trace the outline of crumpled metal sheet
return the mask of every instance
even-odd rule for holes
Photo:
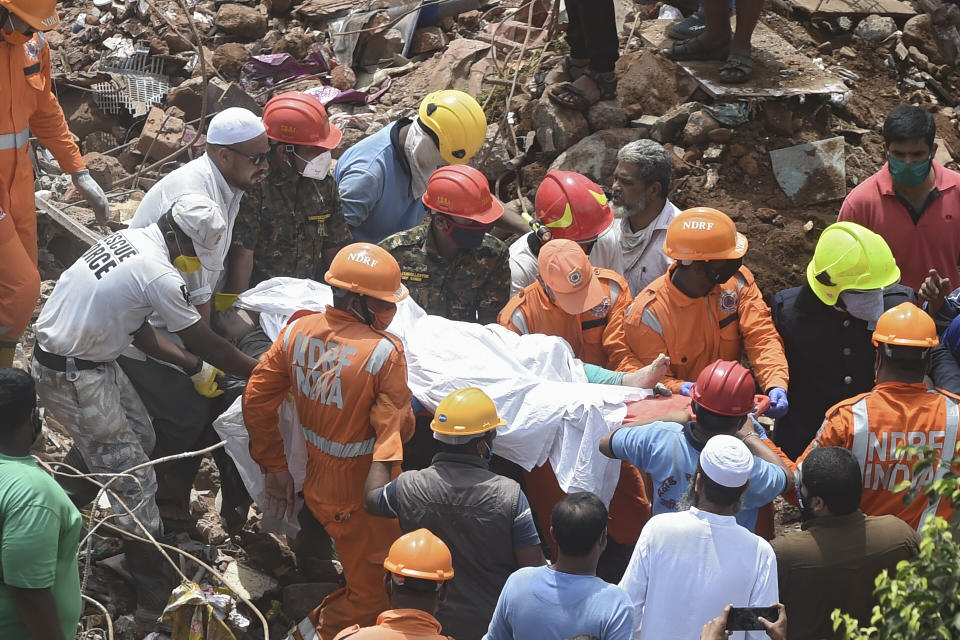
[[[770,151],[773,172],[782,190],[795,204],[802,205],[831,201],[844,198],[846,194],[846,185],[844,139],[841,135],[832,138],[772,151]]]

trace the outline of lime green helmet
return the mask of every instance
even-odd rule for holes
[[[813,257],[807,267],[806,274],[809,285],[818,298],[827,305],[836,305],[840,294],[847,290],[870,290],[883,288],[899,281],[900,271],[889,247],[881,236],[858,224],[849,222],[837,222],[826,228],[821,235],[815,248]]]

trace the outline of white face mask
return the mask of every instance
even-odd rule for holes
[[[837,308],[845,311],[854,317],[866,322],[869,330],[875,329],[876,323],[880,316],[884,312],[883,295],[882,289],[861,291],[843,291],[838,297],[843,304]]]
[[[410,166],[412,176],[411,191],[413,196],[418,199],[426,192],[427,183],[434,170],[447,164],[441,155],[436,145],[430,137],[415,120],[409,127],[404,144],[404,152]]]
[[[314,159],[308,162],[299,156],[296,156],[307,163],[300,175],[306,178],[317,180],[323,180],[328,176],[329,170],[332,163],[332,153],[328,150],[315,157]]]

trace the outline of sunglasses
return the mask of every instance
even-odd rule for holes
[[[231,146],[225,146],[225,148],[248,159],[250,162],[256,166],[262,165],[268,159],[269,152],[265,152],[254,154],[247,154]]]

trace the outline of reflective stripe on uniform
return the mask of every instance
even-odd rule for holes
[[[29,141],[30,135],[30,131],[29,127],[27,127],[19,132],[14,133],[0,134],[0,151],[14,149],[18,149],[23,146]]]
[[[525,317],[521,310],[519,308],[514,311],[510,318],[510,322],[517,328],[520,333],[524,335],[529,334],[529,329],[527,325]]]
[[[288,342],[290,337],[294,332],[293,328],[301,318],[299,318],[287,326],[284,334],[283,343],[283,349],[285,352],[288,346]]]
[[[295,630],[288,636],[286,640],[321,640],[312,621],[307,617],[300,621]]]
[[[945,432],[941,460],[951,460],[956,450],[958,431],[958,424],[960,424],[960,403],[955,399],[944,396],[946,404],[946,419]],[[919,530],[928,519],[936,515],[942,498],[938,497],[933,503],[928,505],[922,515],[917,528]],[[938,466],[933,483],[943,478],[949,469],[949,465],[941,462]]]
[[[372,454],[376,441],[375,437],[359,442],[350,443],[344,444],[329,440],[302,425],[302,430],[304,434],[306,441],[321,451],[334,457],[341,458],[349,458]]]
[[[745,278],[742,274],[738,272],[735,276],[737,280],[737,293],[741,292],[743,288],[747,287],[747,283]]]
[[[615,304],[618,296],[620,292],[620,288],[618,284],[614,281],[610,281],[610,307],[612,308]]]
[[[642,313],[641,318],[641,322],[653,330],[661,336],[661,338],[664,338],[664,333],[660,321],[649,308],[645,308]]]
[[[866,459],[869,436],[869,419],[866,404],[866,396],[852,405],[853,421],[853,425],[854,429],[852,451],[860,466],[862,472],[865,473],[866,469]]]
[[[370,375],[377,375],[395,348],[393,342],[384,336],[379,342],[371,354],[367,362],[365,369]]]

